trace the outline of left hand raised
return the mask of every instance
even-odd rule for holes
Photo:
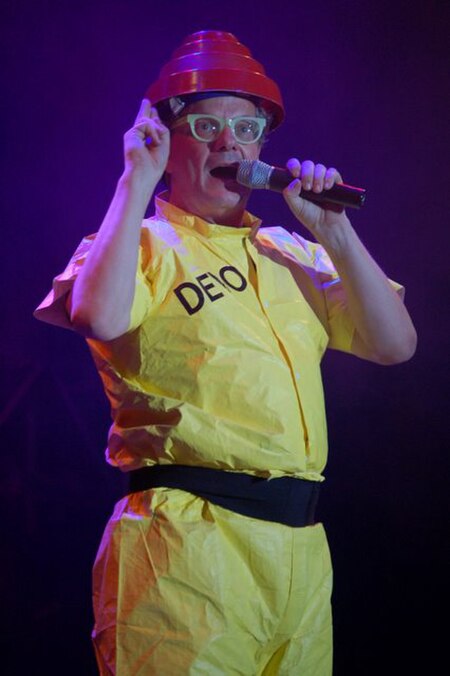
[[[311,190],[315,193],[319,193],[330,188],[336,183],[342,183],[342,177],[336,168],[327,168],[321,164],[315,164],[309,160],[301,162],[296,158],[291,158],[286,165],[293,177],[291,184],[283,191],[283,195],[294,216],[320,241],[321,235],[326,237],[326,231],[333,226],[341,225],[348,220],[343,210],[339,212],[322,207],[301,198],[301,190]]]

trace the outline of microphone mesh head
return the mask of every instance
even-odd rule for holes
[[[264,162],[256,160],[253,161],[249,160],[244,160],[239,163],[236,178],[238,183],[252,189],[263,189],[267,188],[272,167]]]

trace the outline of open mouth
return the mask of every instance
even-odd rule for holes
[[[237,163],[233,165],[224,166],[220,166],[213,169],[210,172],[213,177],[218,178],[224,180],[231,180],[236,181],[236,176],[238,164]]]

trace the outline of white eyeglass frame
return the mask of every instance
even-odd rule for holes
[[[186,122],[188,123],[193,137],[198,141],[206,143],[215,141],[227,125],[230,128],[234,138],[239,144],[247,145],[258,142],[261,138],[267,124],[267,118],[248,115],[243,115],[230,118],[222,118],[212,114],[201,113],[189,114],[178,119],[171,127],[172,129]],[[258,137],[249,141],[245,141],[237,138],[235,132],[235,125],[242,120],[248,120],[255,121],[258,126]],[[195,121],[204,118],[211,119],[218,123],[219,127],[217,134],[213,139],[204,139],[199,136],[195,129]]]

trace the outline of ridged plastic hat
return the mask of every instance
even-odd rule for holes
[[[267,76],[262,65],[254,60],[249,49],[239,42],[235,36],[228,32],[208,30],[194,33],[186,37],[180,47],[176,49],[168,63],[161,69],[158,80],[149,87],[146,95],[154,105],[172,98],[198,93],[211,92],[228,92],[258,100],[259,104],[272,115],[271,129],[275,129],[284,119],[284,108],[280,92],[276,83]]]

